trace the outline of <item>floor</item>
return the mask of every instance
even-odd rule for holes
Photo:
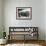
[[[46,46],[46,42],[41,40],[35,41],[37,40],[25,40],[27,41],[20,40],[22,41],[18,40],[20,41],[16,40],[18,41],[13,40],[11,41],[12,40],[8,41],[8,43],[4,45],[0,45],[1,46]]]
[[[0,45],[1,46],[41,46],[43,45],[33,44],[9,44],[5,45]]]

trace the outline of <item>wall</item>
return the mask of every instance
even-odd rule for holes
[[[45,1],[45,41],[46,39],[46,0]]]
[[[32,5],[33,9],[32,7],[33,11],[32,16],[32,23],[31,21],[32,25],[33,26],[38,26],[39,28],[39,39],[45,39],[45,18],[44,20],[45,16],[45,11],[44,0],[34,0],[36,1],[31,1],[33,2]]]
[[[0,0],[0,38],[2,38],[2,0]]]
[[[35,26],[39,27],[39,39],[45,39],[45,29],[44,31],[45,27],[45,21],[44,17],[45,19],[44,13],[45,9],[44,11],[44,1],[42,0],[4,0],[4,20],[5,32],[6,30],[8,36],[9,32],[9,27],[11,26],[15,27],[13,26],[17,27],[20,26],[18,27],[23,26],[23,27],[26,26],[27,28],[27,26],[31,27],[29,26]],[[32,7],[32,20],[16,20],[16,7]]]

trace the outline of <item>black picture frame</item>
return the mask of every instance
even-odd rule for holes
[[[32,18],[32,7],[16,7],[16,19],[19,20],[31,20]]]

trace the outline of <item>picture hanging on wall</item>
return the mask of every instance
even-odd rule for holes
[[[19,20],[31,20],[32,18],[32,7],[16,7],[16,19]]]

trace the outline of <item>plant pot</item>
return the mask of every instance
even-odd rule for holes
[[[5,39],[0,39],[0,44],[6,44],[7,40]]]

